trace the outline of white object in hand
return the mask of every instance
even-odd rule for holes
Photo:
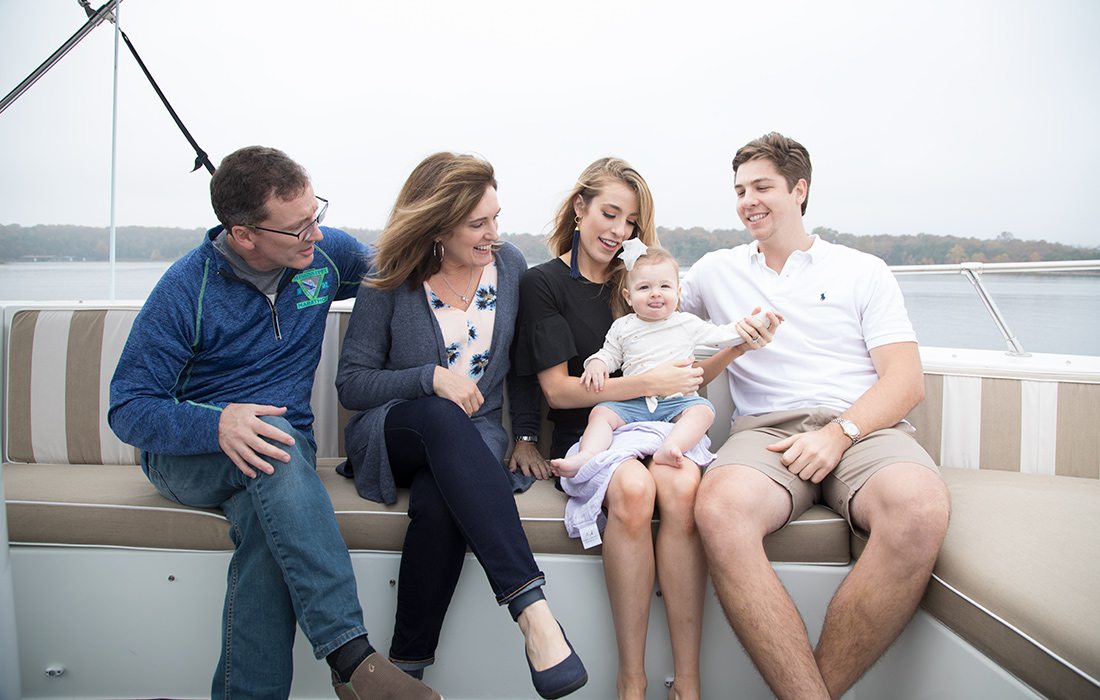
[[[762,312],[751,317],[762,323],[765,329],[770,328],[771,324],[770,318],[767,316],[766,312]],[[744,338],[739,337],[729,344],[729,347],[734,347],[746,342]]]

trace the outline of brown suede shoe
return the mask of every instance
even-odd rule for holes
[[[337,697],[343,700],[443,700],[438,693],[393,665],[387,658],[376,652],[366,657],[356,669],[348,683],[341,683],[333,673],[333,684]]]

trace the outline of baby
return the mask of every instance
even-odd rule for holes
[[[617,319],[609,329],[602,349],[587,359],[581,381],[588,390],[601,391],[610,372],[621,367],[624,376],[639,374],[665,362],[693,357],[697,345],[732,347],[758,335],[746,321],[718,327],[691,314],[679,312],[679,268],[673,256],[663,248],[649,247],[636,239],[626,241],[621,256],[628,270],[619,289],[634,312]],[[612,445],[612,431],[626,424],[643,421],[662,421],[675,423],[668,437],[653,456],[654,462],[680,466],[683,454],[698,442],[710,427],[715,415],[713,405],[706,399],[697,395],[676,394],[663,397],[652,396],[624,401],[600,402],[592,410],[577,453],[551,461],[551,467],[558,476],[573,477],[592,457]],[[756,316],[766,329],[772,322],[768,315]]]

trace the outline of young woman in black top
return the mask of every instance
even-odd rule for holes
[[[650,246],[658,246],[652,197],[643,177],[621,159],[603,158],[588,166],[560,207],[549,243],[554,258],[527,271],[521,282],[519,315],[514,351],[513,411],[519,409],[516,399],[535,378],[550,407],[549,419],[555,424],[550,457],[560,457],[584,432],[589,410],[596,402],[695,392],[704,381],[704,370],[711,378],[743,350],[723,350],[699,367],[688,360],[673,362],[636,376],[611,378],[599,394],[588,392],[579,382],[583,360],[601,348],[617,308],[625,314],[625,300],[613,294],[624,266],[616,256],[625,240],[635,237]],[[668,617],[676,677],[670,698],[699,698],[699,655],[706,565],[694,524],[693,509],[701,470],[629,460],[616,467],[605,500],[607,523],[603,536],[603,561],[619,649],[618,690],[619,698],[645,698],[644,651],[654,577],[659,576]],[[544,476],[547,469],[533,442],[517,442],[512,467]],[[530,430],[531,414],[513,417],[514,433]],[[650,522],[659,503],[661,525],[654,545]],[[771,334],[760,328],[761,339],[770,340]]]

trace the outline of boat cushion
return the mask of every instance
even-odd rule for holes
[[[225,518],[218,510],[186,507],[161,497],[137,466],[113,465],[7,464],[2,468],[10,539],[13,544],[102,546],[191,550],[231,550]],[[400,551],[407,525],[408,492],[401,488],[397,502],[390,507],[359,498],[352,481],[335,473],[337,459],[321,459],[317,470],[328,489],[342,534],[351,550]],[[819,505],[764,542],[772,561],[846,565],[851,559],[846,521]],[[536,483],[528,492],[515,497],[529,542],[536,554],[600,554],[600,547],[584,550],[578,540],[567,537],[563,522],[566,496],[548,481]]]
[[[1100,565],[1100,480],[973,469],[941,468],[952,497],[951,523],[922,604],[923,608],[999,664],[1044,695],[1057,698],[1100,697]],[[866,543],[853,535],[853,551],[857,557]]]

